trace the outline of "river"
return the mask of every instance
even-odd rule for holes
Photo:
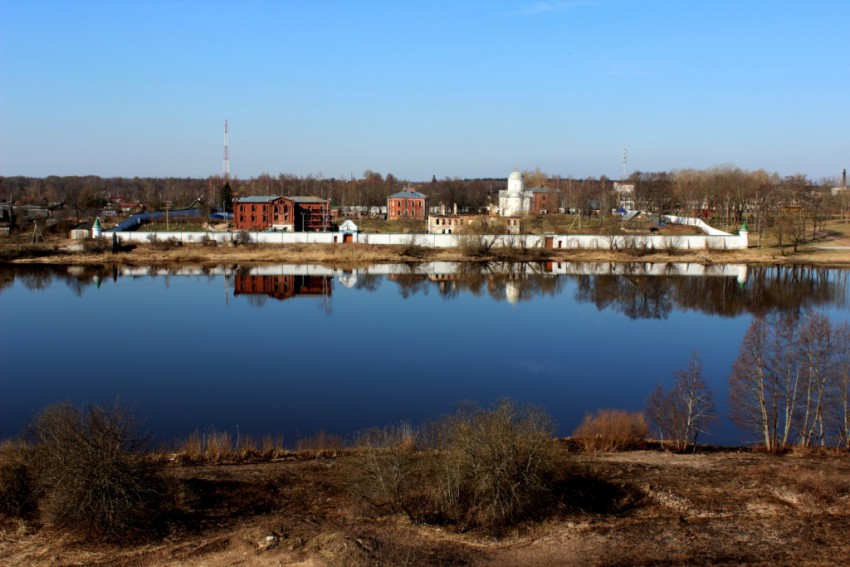
[[[675,371],[685,367],[692,352],[698,353],[721,415],[705,442],[734,445],[748,440],[726,417],[727,378],[744,333],[754,314],[778,310],[826,312],[835,322],[850,318],[848,271],[798,267],[705,266],[694,264],[387,264],[349,272],[318,266],[283,266],[164,269],[141,267],[3,267],[0,283],[0,438],[15,436],[41,407],[58,402],[110,404],[117,399],[133,408],[144,429],[162,442],[185,437],[192,432],[228,431],[235,435],[281,435],[287,447],[320,431],[346,438],[367,427],[426,420],[453,411],[459,402],[474,401],[486,405],[504,397],[541,406],[557,421],[560,435],[569,435],[586,413],[602,408],[643,409],[647,396],[657,384],[671,384]]]

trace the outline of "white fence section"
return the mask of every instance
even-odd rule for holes
[[[730,234],[710,226],[700,219],[689,217],[683,217],[667,215],[663,217],[671,223],[692,226],[699,228],[706,234],[710,236],[732,236]]]
[[[742,231],[736,236],[710,227],[698,219],[679,217],[665,217],[672,222],[698,227],[706,233],[698,235],[666,235],[662,234],[632,235],[469,235],[445,234],[359,233],[350,235],[351,242],[372,245],[415,245],[433,248],[451,248],[460,246],[467,239],[496,247],[531,249],[544,247],[563,250],[707,250],[738,250],[748,248],[748,231]],[[103,237],[110,238],[113,233],[124,243],[141,243],[168,240],[184,243],[198,243],[211,240],[221,243],[239,241],[266,244],[342,244],[345,234],[337,232],[159,232],[124,231],[120,232],[104,232]]]

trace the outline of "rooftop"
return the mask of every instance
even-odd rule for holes
[[[267,203],[275,200],[281,198],[281,196],[275,196],[251,196],[242,198],[237,200],[238,203]]]
[[[312,196],[291,196],[287,198],[297,203],[325,203],[329,200],[318,197]]]
[[[390,195],[390,198],[395,198],[399,199],[408,198],[412,198],[427,199],[427,196],[412,189],[405,189],[401,191],[394,194]]]

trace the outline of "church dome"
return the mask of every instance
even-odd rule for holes
[[[516,198],[520,198],[523,191],[523,183],[522,174],[518,170],[514,170],[508,177],[507,186],[507,194],[511,197]]]

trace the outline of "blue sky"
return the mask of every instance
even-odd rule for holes
[[[231,174],[244,178],[265,172],[332,177],[360,176],[366,168],[410,180],[451,177],[504,177],[515,167],[574,177],[620,175],[622,150],[628,148],[628,171],[659,171],[727,164],[812,177],[836,177],[850,162],[850,0],[723,0],[451,1],[242,1],[0,0],[0,175],[205,176],[221,172],[224,118],[230,121]]]

